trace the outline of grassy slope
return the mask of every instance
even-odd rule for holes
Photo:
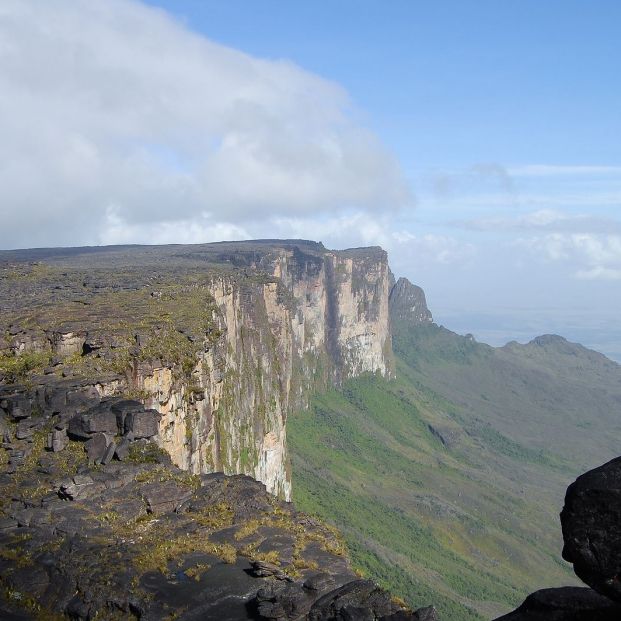
[[[373,376],[350,381],[342,389],[316,397],[310,409],[288,419],[288,435],[293,456],[294,498],[299,507],[334,521],[345,532],[356,565],[416,607],[434,602],[445,620],[489,619],[515,606],[529,592],[540,587],[575,583],[571,570],[560,559],[561,539],[557,517],[566,485],[581,471],[616,455],[612,434],[618,437],[620,424],[614,417],[621,399],[621,368],[584,349],[556,343],[539,346],[511,346],[497,350],[469,341],[437,326],[399,327],[395,332],[398,379],[389,382]]]

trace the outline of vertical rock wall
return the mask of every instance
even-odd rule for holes
[[[339,252],[317,251],[305,252],[297,246],[273,252],[252,269],[257,274],[241,280],[228,277],[214,279],[211,290],[214,299],[221,336],[212,346],[201,353],[189,380],[176,381],[170,368],[141,368],[135,377],[135,388],[148,394],[147,405],[163,412],[159,442],[171,455],[176,464],[197,473],[221,470],[227,473],[246,473],[264,482],[270,492],[289,499],[291,492],[286,439],[286,418],[293,408],[303,406],[312,391],[367,372],[390,376],[394,373],[388,311],[390,275],[385,251],[376,248]]]

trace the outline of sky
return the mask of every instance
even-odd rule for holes
[[[436,322],[496,346],[513,339],[523,342],[543,333],[558,333],[621,360],[621,83],[619,79],[621,4],[615,0],[504,0],[281,1],[221,0],[1,0],[0,11],[0,248],[138,243],[187,243],[263,237],[311,238],[333,248],[380,244],[388,251],[393,271],[424,287]]]

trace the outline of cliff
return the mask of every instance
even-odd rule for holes
[[[424,291],[418,286],[412,284],[407,278],[400,277],[390,291],[389,304],[390,314],[393,321],[404,321],[411,325],[431,323],[433,320],[432,315],[427,306]]]
[[[389,315],[391,276],[385,251],[375,247],[333,252],[314,242],[266,240],[262,241],[183,246],[56,249],[0,253],[0,378],[5,395],[26,394],[28,407],[51,413],[56,403],[69,404],[77,379],[81,390],[100,397],[119,395],[138,399],[161,413],[156,442],[169,453],[174,464],[193,473],[247,474],[264,483],[270,492],[289,500],[291,492],[285,425],[289,412],[304,405],[312,391],[366,373],[394,374]]]

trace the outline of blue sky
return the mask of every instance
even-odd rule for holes
[[[621,83],[619,79],[621,3],[614,1],[314,1],[224,1],[52,0],[45,3],[5,0],[0,17],[0,87],[1,177],[7,226],[0,233],[0,247],[126,243],[196,242],[249,237],[312,237],[332,247],[378,244],[388,249],[394,271],[424,286],[436,321],[495,345],[548,332],[559,333],[621,359],[621,328],[617,317],[621,302]]]
[[[552,259],[544,248],[542,257],[521,257],[526,248],[508,248],[534,229],[554,234],[556,218],[570,234],[591,234],[595,220],[601,221],[600,234],[615,224],[621,234],[621,82],[619,78],[621,3],[614,1],[448,1],[226,2],[177,1],[154,3],[182,17],[190,27],[219,42],[265,58],[285,58],[345,86],[363,123],[372,128],[397,156],[416,195],[417,208],[395,217],[409,232],[453,239],[467,249],[453,249],[457,262],[471,262],[469,268],[449,262],[417,268],[409,254],[397,266],[425,287],[438,320],[463,331],[471,330],[497,345],[511,338],[527,339],[539,330],[560,332],[587,341],[621,359],[621,339],[616,317],[621,280],[576,278],[578,264]],[[467,252],[470,246],[478,249],[479,260]],[[550,224],[528,225],[537,218]]]

